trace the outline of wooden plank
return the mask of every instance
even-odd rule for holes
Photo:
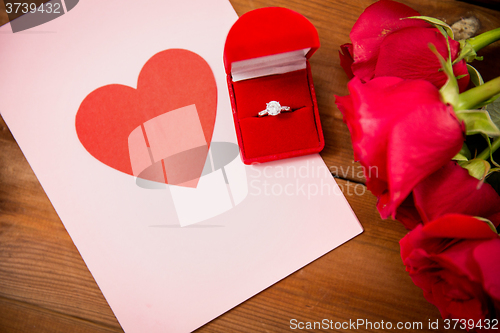
[[[100,324],[73,316],[48,310],[45,308],[36,306],[26,302],[20,302],[0,297],[0,332],[11,333],[24,333],[28,332],[47,333],[67,332],[76,333],[86,333],[91,332],[100,333],[123,332],[120,326],[107,327]]]
[[[8,15],[7,16],[5,5],[3,1],[0,1],[0,26],[1,26],[5,24],[10,21],[9,20]]]

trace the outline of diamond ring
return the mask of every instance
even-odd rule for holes
[[[266,103],[266,109],[258,113],[258,117],[261,117],[269,115],[271,116],[275,116],[281,113],[282,112],[287,112],[292,110],[289,106],[281,106],[280,102],[275,101],[271,101],[268,103]]]

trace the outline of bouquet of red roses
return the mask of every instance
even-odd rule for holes
[[[494,160],[494,153],[500,146],[500,77],[484,83],[479,72],[468,63],[478,59],[477,51],[500,38],[500,27],[470,39],[455,41],[451,27],[442,21],[421,15],[407,6],[390,0],[380,0],[366,9],[354,25],[350,34],[351,44],[342,45],[340,54],[341,64],[350,79],[348,84],[349,96],[336,97],[336,102],[350,131],[355,159],[364,167],[367,187],[378,199],[377,208],[382,218],[391,217],[403,223],[410,231],[400,242],[402,260],[414,283],[422,289],[427,300],[438,307],[443,318],[463,320],[462,328],[490,329],[500,316],[500,239],[497,229],[500,223],[500,197],[495,188],[500,189],[500,165]],[[376,168],[376,174],[365,172]]]

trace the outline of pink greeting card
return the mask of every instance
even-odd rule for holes
[[[151,1],[134,2],[85,0],[76,3],[63,14],[34,27],[13,33],[9,23],[0,28],[1,113],[124,330],[128,332],[187,332],[192,331],[362,232],[360,225],[319,155],[313,155],[250,166],[241,163],[233,123],[222,58],[225,36],[238,17],[227,0]]]

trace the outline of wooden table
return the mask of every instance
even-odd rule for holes
[[[334,94],[345,95],[347,79],[339,64],[337,51],[340,45],[349,41],[349,32],[356,19],[373,0],[230,0],[238,15],[257,8],[269,6],[287,7],[305,15],[318,29],[322,46],[311,60],[312,69],[326,142],[326,147],[321,155],[336,177],[354,211],[365,229],[364,233],[200,328],[197,332],[291,332],[290,319],[302,322],[328,320],[335,322],[363,319],[372,322],[422,322],[424,329],[407,331],[427,331],[428,322],[440,318],[438,310],[424,299],[421,290],[414,285],[407,274],[400,258],[398,241],[407,233],[401,223],[391,220],[381,220],[375,208],[376,200],[365,188],[360,166],[353,159],[349,133],[334,102]],[[0,333],[21,332],[52,333],[59,332],[123,332],[119,324],[14,139],[2,119],[0,123]],[[401,0],[424,15],[438,17],[452,24],[461,17],[473,15],[481,21],[481,32],[500,26],[500,12],[452,0]],[[481,52],[487,60],[476,66],[488,80],[500,74],[498,60],[500,45],[492,45]],[[6,18],[0,9],[0,23],[5,23]]]

